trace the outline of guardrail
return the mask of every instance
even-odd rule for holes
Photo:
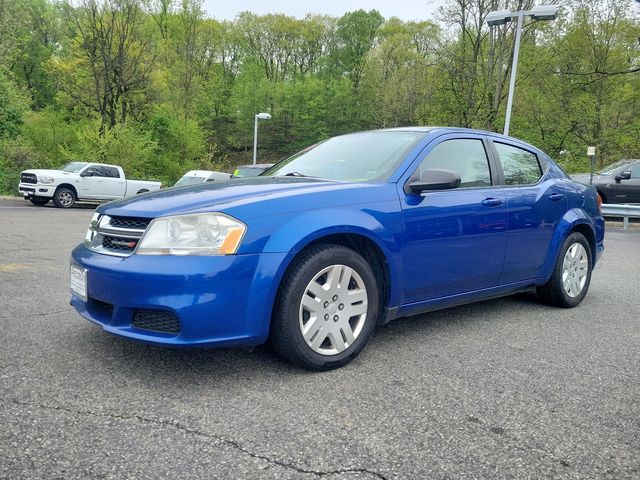
[[[623,217],[623,229],[626,230],[629,228],[629,218],[640,218],[640,205],[618,204],[603,204],[601,209],[603,216]]]

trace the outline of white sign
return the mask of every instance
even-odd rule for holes
[[[594,146],[589,146],[587,150],[587,156],[595,156],[596,152],[596,147]]]

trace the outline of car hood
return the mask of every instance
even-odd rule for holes
[[[377,184],[337,182],[306,177],[254,177],[222,182],[210,182],[190,186],[171,188],[130,197],[108,203],[98,207],[97,212],[109,215],[153,218],[167,215],[213,211],[225,212],[245,219],[258,217],[266,214],[273,215],[281,212],[351,204],[361,202],[372,201],[370,189],[381,186]]]
[[[66,176],[77,175],[72,173],[63,171],[62,170],[46,169],[28,169],[30,170],[25,170],[21,173],[28,173],[40,175],[59,176],[64,175],[62,176]]]

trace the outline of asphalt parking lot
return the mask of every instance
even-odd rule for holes
[[[517,478],[640,478],[640,231],[608,230],[605,256],[595,272],[589,294],[578,309],[564,310],[539,305],[528,293],[396,321],[378,331],[362,355],[343,369],[319,374],[302,371],[281,362],[265,346],[253,350],[166,350],[113,337],[78,316],[68,305],[68,267],[70,250],[83,239],[93,208],[58,209],[32,206],[24,201],[0,200],[0,339],[0,478],[280,478],[284,479]]]

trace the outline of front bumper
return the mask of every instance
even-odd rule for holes
[[[55,192],[56,188],[55,186],[38,184],[26,183],[19,183],[19,190],[25,199],[26,198],[39,197],[52,198]]]
[[[87,270],[87,302],[72,294],[70,304],[85,318],[99,325],[109,333],[149,343],[177,347],[200,346],[249,346],[264,343],[268,337],[272,306],[278,283],[276,276],[286,255],[282,253],[207,257],[197,256],[156,256],[134,255],[124,258],[92,252],[79,245],[72,253],[72,263]],[[138,328],[132,324],[135,313],[142,311],[171,312],[179,321],[179,333],[169,333]]]

